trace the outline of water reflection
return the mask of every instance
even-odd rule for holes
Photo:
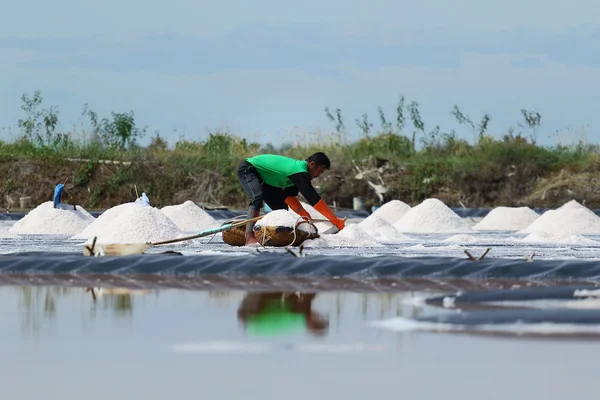
[[[317,294],[313,293],[273,292],[267,293],[247,293],[243,299],[237,311],[237,316],[246,333],[255,336],[269,336],[289,333],[305,329],[311,334],[321,337],[327,333],[329,326],[329,318],[312,310],[312,304]]]

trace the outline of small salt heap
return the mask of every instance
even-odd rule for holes
[[[96,235],[98,244],[113,243],[140,243],[161,241],[185,236],[175,223],[168,218],[162,211],[154,207],[132,202],[119,205],[105,211],[90,225],[83,231],[72,237],[72,239],[87,239],[86,243],[91,243]]]
[[[552,239],[565,238],[572,235],[593,234],[600,234],[600,218],[590,210],[573,200],[554,210],[549,210],[544,213],[531,224],[518,233],[536,233]]]
[[[76,209],[70,209],[54,208],[52,201],[48,201],[41,204],[37,207],[29,212],[9,229],[9,232],[20,234],[68,235],[76,234],[85,229],[96,219],[92,216],[80,206],[76,206]]]
[[[300,223],[297,225],[297,223],[303,221],[296,214],[290,211],[281,209],[283,210],[275,210],[271,211],[259,220],[256,222],[255,226],[259,227],[264,226],[266,227],[271,226],[292,227],[297,226],[297,229],[310,233],[315,233],[315,228],[307,223]]]
[[[398,231],[403,232],[440,233],[455,232],[472,231],[467,222],[454,212],[441,201],[434,198],[429,198],[412,208],[399,220],[393,225]]]
[[[327,221],[327,218],[317,211],[310,205],[304,202],[300,202],[303,208],[308,212],[312,219],[323,220]],[[333,225],[329,222],[313,222],[313,223],[319,232],[324,232],[330,229]],[[300,216],[290,209],[290,212],[297,218]]]
[[[373,213],[357,225],[368,234],[379,242],[389,244],[410,241],[411,239],[397,230],[393,225],[384,218]],[[346,230],[345,227],[342,232]]]
[[[177,225],[179,229],[186,232],[199,231],[217,227],[220,225],[214,218],[193,202],[189,200],[181,204],[177,205],[165,206],[160,210]]]
[[[307,240],[303,243],[307,247],[382,247],[384,246],[372,237],[357,224],[353,224],[347,225],[342,230],[335,234],[331,234],[321,235],[318,239]]]
[[[382,218],[388,222],[393,225],[403,217],[411,208],[409,205],[399,200],[392,200],[384,204],[372,213],[367,219],[373,216],[376,216]]]
[[[540,215],[528,207],[497,207],[492,210],[477,224],[472,228],[476,230],[499,230],[516,231],[525,228],[534,222]]]

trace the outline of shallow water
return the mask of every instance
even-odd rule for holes
[[[527,398],[560,399],[594,395],[597,359],[600,355],[600,302],[593,298],[582,301],[543,298],[505,301],[497,296],[482,304],[461,300],[460,292],[567,286],[597,287],[598,279],[560,281],[533,276],[529,279],[455,279],[346,276],[251,276],[204,275],[194,276],[94,274],[9,274],[0,274],[0,378],[4,399],[56,398],[65,399],[135,398],[156,399],[196,396],[213,399],[261,398],[278,399],[392,397],[486,399]],[[445,242],[455,234],[409,235],[413,240],[377,248],[304,248],[304,255],[371,257],[384,254],[402,257],[437,256],[466,258],[465,249],[476,257],[491,247],[487,257],[521,259],[535,253],[535,259],[598,259],[600,244],[532,244],[513,240],[526,236],[508,232],[473,232],[478,242]],[[15,222],[0,221],[0,253],[31,251],[80,252],[81,242],[58,236],[8,235],[8,227]],[[246,256],[257,249],[230,247],[218,235],[149,250],[149,254],[172,250],[188,255]],[[310,319],[300,312],[266,320],[256,313],[270,292],[272,308],[284,291],[287,299],[301,299],[312,308]],[[518,323],[530,310],[543,324]],[[467,328],[445,320],[465,316]],[[285,253],[281,248],[259,249],[264,252]],[[442,301],[426,303],[425,298],[441,296]]]
[[[108,397],[156,399],[198,396],[214,399],[227,399],[257,397],[270,399],[341,398],[390,397],[425,398],[504,399],[508,397],[560,399],[595,393],[596,363],[600,352],[600,341],[554,340],[551,336],[534,340],[519,337],[483,336],[422,331],[396,331],[375,326],[371,323],[398,317],[437,316],[456,312],[414,301],[427,294],[410,290],[386,293],[318,292],[311,301],[308,294],[288,293],[288,298],[297,299],[295,307],[311,315],[308,323],[300,310],[296,316],[261,322],[255,317],[261,303],[270,295],[234,290],[189,291],[173,289],[155,289],[116,293],[92,291],[83,288],[2,286],[0,290],[0,373],[4,399],[57,398],[104,399]],[[276,293],[269,296],[276,302],[283,293]],[[447,293],[439,290],[426,295]]]

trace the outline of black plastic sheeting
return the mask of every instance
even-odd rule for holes
[[[527,302],[545,300],[554,300],[577,301],[592,299],[600,299],[600,288],[594,285],[578,286],[570,286],[546,288],[522,288],[510,290],[497,290],[481,291],[462,293],[457,293],[451,296],[453,306],[460,308],[474,304],[494,302],[511,302],[511,306],[515,306],[514,302]],[[428,299],[426,303],[432,305],[442,305],[449,296],[442,296]],[[522,304],[526,307],[527,303]],[[586,292],[591,291],[592,293]]]
[[[96,274],[128,274],[181,275],[194,276],[203,275],[250,276],[352,277],[373,278],[389,277],[398,278],[450,278],[483,279],[490,278],[515,279],[600,280],[600,262],[588,260],[533,260],[491,258],[475,261],[461,258],[425,256],[419,257],[404,257],[385,255],[371,257],[314,255],[303,257],[296,257],[288,253],[261,253],[244,256],[204,255],[184,256],[173,252],[122,256],[87,257],[77,253],[25,252],[0,255],[0,273]]]

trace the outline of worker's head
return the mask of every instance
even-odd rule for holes
[[[308,164],[308,172],[311,178],[315,178],[321,175],[325,171],[330,169],[330,161],[326,154],[322,152],[318,152],[313,154],[309,157],[306,160]]]

